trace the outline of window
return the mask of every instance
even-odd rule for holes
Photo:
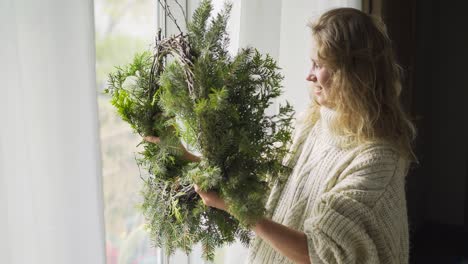
[[[108,74],[113,71],[115,66],[124,65],[131,61],[135,53],[150,49],[156,27],[156,10],[155,1],[149,0],[95,0],[95,30],[96,52],[96,69],[100,123],[100,133],[102,152],[103,182],[106,238],[107,264],[129,264],[162,263],[161,251],[153,247],[147,233],[144,229],[144,218],[136,207],[141,201],[140,191],[142,182],[139,176],[139,171],[135,161],[136,146],[140,141],[139,136],[133,133],[129,125],[120,119],[111,103],[109,96],[102,93],[106,86]]]
[[[148,233],[144,228],[145,219],[140,211],[135,207],[143,200],[140,192],[142,185],[138,168],[134,157],[138,151],[136,147],[141,140],[139,136],[133,133],[129,125],[120,118],[110,103],[110,96],[102,93],[107,84],[108,74],[113,71],[115,66],[125,65],[131,61],[135,53],[151,50],[154,44],[154,38],[159,25],[169,35],[177,32],[177,28],[167,19],[155,0],[95,0],[96,79],[98,91],[98,95],[103,175],[104,209],[106,236],[106,252],[108,264],[142,264],[146,263],[195,264],[206,263],[202,260],[201,246],[197,245],[193,248],[192,253],[188,255],[179,250],[171,257],[164,256],[161,249],[154,248]],[[214,263],[218,264],[236,262],[245,255],[245,250],[240,243],[217,249]],[[179,2],[185,13],[193,12],[199,1]],[[171,9],[179,22],[180,26],[185,29],[184,20],[181,9],[177,6]],[[215,6],[218,11],[221,7],[221,1],[214,1]]]

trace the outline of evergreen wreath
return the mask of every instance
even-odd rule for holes
[[[263,55],[251,47],[240,49],[237,55],[231,56],[226,49],[229,43],[226,27],[231,8],[231,4],[226,4],[223,10],[210,20],[212,5],[210,0],[203,0],[195,11],[191,21],[187,26],[189,32],[167,37],[161,37],[161,29],[157,35],[154,53],[146,52],[136,55],[132,63],[123,67],[119,67],[109,75],[109,85],[105,92],[111,95],[111,101],[124,121],[128,122],[135,132],[143,136],[158,136],[162,140],[157,144],[142,141],[143,149],[136,162],[148,175],[140,177],[144,180],[142,211],[147,221],[147,227],[156,246],[165,249],[167,254],[171,254],[178,248],[190,253],[193,245],[201,241],[204,259],[213,260],[215,248],[238,239],[245,244],[249,244],[251,233],[248,228],[266,214],[265,204],[270,187],[289,171],[282,161],[287,154],[291,138],[293,110],[289,104],[280,107],[277,114],[267,115],[266,110],[281,94],[281,82],[283,78],[275,61],[268,55]],[[205,206],[193,188],[193,184],[199,185],[202,190],[215,190],[229,205],[229,213]],[[201,162],[190,162],[184,159],[180,146],[181,138],[189,146],[201,154]],[[168,7],[163,5],[169,17],[177,24]]]

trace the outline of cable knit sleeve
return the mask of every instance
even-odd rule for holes
[[[304,143],[310,130],[312,129],[313,125],[307,126],[303,121],[305,113],[304,112],[299,114],[294,126],[295,128],[292,134],[292,141],[288,148],[289,153],[285,156],[282,162],[283,165],[292,169],[293,169],[296,164],[304,146]],[[284,186],[286,178],[279,178],[273,185],[269,196],[266,205],[267,212],[266,216],[270,217],[277,204]]]
[[[307,237],[310,260],[312,264],[329,263],[357,263],[361,264],[392,263],[386,261],[392,257],[379,255],[380,249],[384,247],[388,251],[395,247],[389,244],[397,240],[391,239],[391,234],[386,236],[386,232],[392,233],[391,225],[384,225],[386,217],[392,221],[392,215],[396,214],[395,208],[387,210],[378,209],[378,204],[382,197],[386,199],[399,199],[385,194],[397,171],[398,159],[394,151],[374,148],[359,154],[337,177],[329,188],[321,195],[310,216],[304,221],[304,231]],[[392,201],[383,201],[383,203],[392,203]],[[397,228],[394,233],[398,236]]]

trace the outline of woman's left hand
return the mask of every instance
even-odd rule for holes
[[[208,192],[202,191],[195,183],[194,188],[195,190],[202,199],[205,205],[216,208],[227,212],[227,206],[224,200],[215,192],[211,191]]]

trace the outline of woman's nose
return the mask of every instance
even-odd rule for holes
[[[317,80],[317,79],[314,73],[312,72],[314,71],[311,71],[307,74],[306,79],[308,81],[316,82]]]

